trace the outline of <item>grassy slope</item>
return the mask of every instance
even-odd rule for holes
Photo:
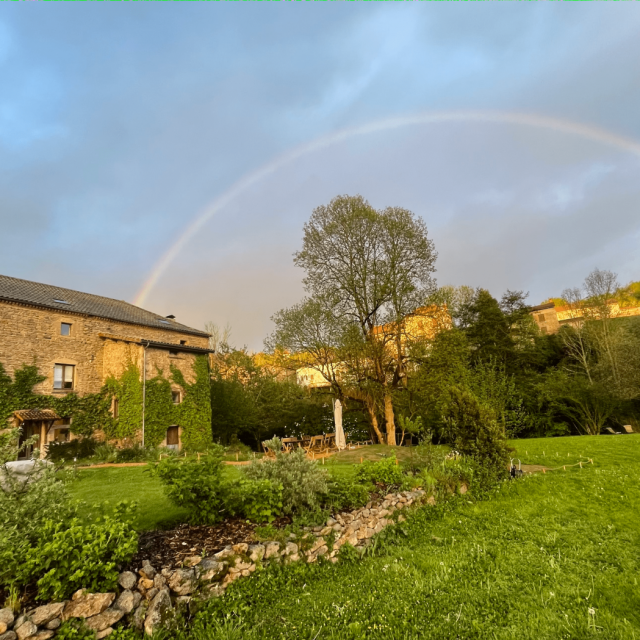
[[[204,624],[206,631],[195,630],[190,638],[294,638],[320,640],[330,638],[498,638],[502,639],[587,638],[640,638],[640,436],[524,440],[513,443],[523,462],[549,464],[549,458],[577,461],[577,453],[594,459],[596,465],[534,476],[507,485],[490,501],[473,503],[462,496],[446,508],[422,509],[401,526],[406,534],[390,537],[383,554],[358,563],[333,566],[295,566],[281,572],[268,571],[233,586],[225,597],[213,603]],[[215,631],[215,620],[228,616],[226,626],[245,625],[238,635]]]

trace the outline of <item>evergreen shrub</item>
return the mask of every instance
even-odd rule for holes
[[[285,514],[299,513],[307,509],[314,510],[319,507],[322,495],[327,493],[328,489],[326,473],[318,467],[317,461],[307,459],[304,450],[299,449],[289,453],[277,452],[275,460],[255,461],[245,469],[245,476],[252,480],[269,480],[275,485],[282,485],[282,509]]]

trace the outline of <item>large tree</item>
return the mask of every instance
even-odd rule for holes
[[[308,366],[316,367],[328,381],[336,395],[361,400],[368,410],[377,433],[382,437],[376,424],[378,410],[384,412],[387,444],[396,445],[393,391],[406,380],[406,335],[404,318],[425,303],[435,287],[433,276],[436,253],[424,222],[408,210],[395,207],[377,210],[360,196],[338,196],[327,205],[316,208],[304,228],[303,245],[293,261],[307,273],[304,282],[308,297],[304,303],[274,315],[276,330],[267,343],[269,347],[305,355]]]

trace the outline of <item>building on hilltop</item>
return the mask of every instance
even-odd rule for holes
[[[530,313],[543,334],[553,334],[558,332],[563,325],[579,326],[586,318],[597,318],[597,310],[588,304],[555,306],[555,302],[551,301],[546,303],[528,308]],[[618,318],[636,316],[640,315],[640,307],[630,306],[621,306],[618,301],[612,300],[608,302],[609,317]]]
[[[109,407],[102,424],[95,424],[97,436],[118,442],[135,442],[179,448],[184,444],[205,444],[211,440],[208,374],[209,334],[176,322],[174,316],[163,317],[123,301],[0,275],[0,385],[17,384],[21,373],[30,370],[35,376],[28,406],[2,405],[2,397],[14,397],[19,394],[0,394],[0,420],[4,416],[22,429],[21,438],[35,437],[42,457],[47,444],[74,438],[74,427],[73,400],[92,397],[98,398]],[[207,393],[196,393],[196,386],[207,382]],[[84,425],[93,417],[84,415]]]
[[[385,347],[391,358],[406,358],[405,350],[408,344],[420,340],[432,340],[439,331],[451,328],[452,324],[451,317],[446,304],[440,307],[433,305],[418,308],[398,322],[392,322],[374,327],[373,334],[376,339],[384,343]],[[329,388],[333,377],[339,379],[344,378],[348,375],[348,367],[346,363],[333,361],[329,363],[317,363],[313,366],[302,366],[296,370],[297,383],[310,389],[318,389]],[[396,341],[399,337],[400,346]]]

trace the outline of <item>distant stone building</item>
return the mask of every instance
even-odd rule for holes
[[[576,326],[581,324],[584,320],[585,316],[594,317],[595,313],[592,307],[586,306],[555,306],[555,302],[548,302],[543,304],[531,307],[529,308],[530,313],[543,334],[553,334],[558,332],[563,325],[571,325]],[[610,317],[615,318],[627,317],[640,315],[640,307],[622,306],[616,301],[613,301],[608,305]]]
[[[183,401],[184,389],[168,374],[172,370],[181,372],[188,384],[194,383],[195,360],[201,355],[206,362],[210,352],[207,333],[178,323],[173,316],[163,317],[123,301],[0,275],[0,363],[10,376],[26,364],[35,364],[45,379],[34,388],[35,393],[60,398],[72,393],[82,396],[100,392],[108,379],[118,379],[129,365],[139,368],[142,388],[161,371],[171,386],[171,399],[177,405]],[[61,420],[52,410],[30,410],[26,407],[17,407],[13,415],[14,424],[22,428],[22,438],[37,435],[41,451],[46,443],[72,438],[72,419]],[[184,424],[167,424],[161,444],[179,448],[182,442]],[[140,406],[142,418],[134,442],[142,439],[145,407]],[[117,419],[122,408],[114,396],[112,408],[113,417]]]
[[[420,307],[401,320],[399,324],[391,323],[374,327],[373,334],[378,340],[383,340],[393,357],[397,348],[395,337],[399,335],[403,352],[408,342],[424,339],[433,339],[439,331],[451,328],[452,324],[450,315],[446,305],[440,307],[432,305],[427,307]],[[324,366],[304,366],[297,369],[295,376],[299,385],[312,389],[330,388],[330,380],[334,374],[339,379],[347,374],[348,367],[343,362],[334,362]]]

